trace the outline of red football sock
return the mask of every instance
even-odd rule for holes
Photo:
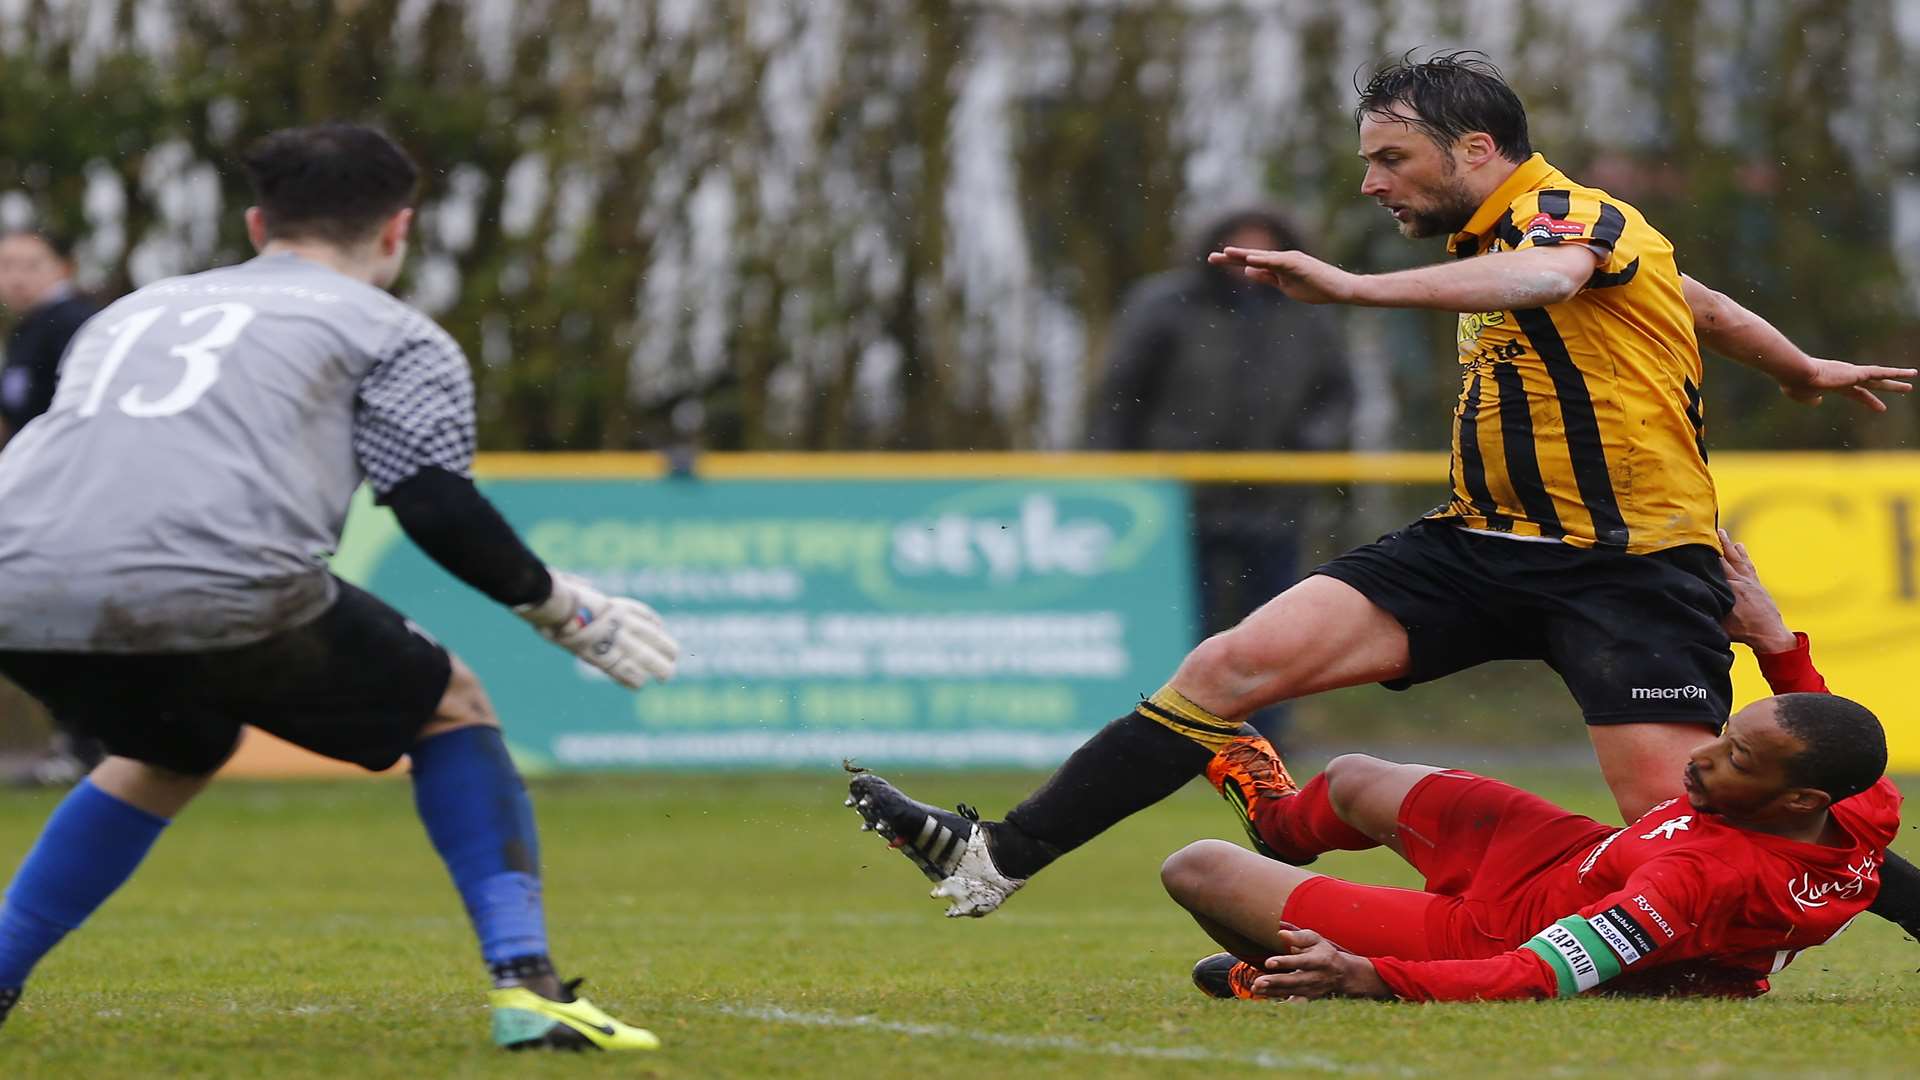
[[[1254,806],[1254,821],[1262,840],[1282,857],[1302,861],[1331,850],[1365,850],[1380,846],[1379,842],[1339,819],[1328,798],[1328,786],[1325,774],[1317,775],[1296,793],[1279,799],[1259,799]]]

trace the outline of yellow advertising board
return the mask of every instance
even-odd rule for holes
[[[1893,769],[1911,771],[1920,767],[1920,699],[1906,677],[1920,671],[1920,456],[1898,454],[1740,454],[1713,463],[1723,526],[1746,546],[1790,626],[1810,635],[1814,660],[1834,692],[1859,700],[1880,717],[1888,733]],[[1766,685],[1747,651],[1736,647],[1735,698],[1737,706],[1767,695]]]

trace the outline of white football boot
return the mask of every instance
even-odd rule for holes
[[[962,803],[954,813],[913,800],[882,778],[862,771],[852,779],[846,805],[855,809],[863,819],[862,829],[875,832],[909,859],[936,885],[930,897],[949,901],[947,917],[981,917],[993,911],[1026,882],[1006,876],[994,865],[987,841],[986,827],[971,808]]]

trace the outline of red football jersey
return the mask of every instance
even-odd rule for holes
[[[1766,976],[1783,968],[1800,950],[1828,941],[1871,904],[1879,888],[1878,869],[1898,829],[1900,794],[1884,777],[1873,789],[1835,804],[1830,811],[1845,840],[1837,846],[1800,842],[1735,827],[1678,799],[1664,803],[1569,861],[1541,872],[1513,898],[1516,911],[1566,913],[1510,952],[1489,959],[1411,962],[1379,957],[1373,962],[1385,982],[1401,997],[1416,1000],[1567,996],[1603,985],[1610,992],[1685,992],[1748,995],[1766,992]],[[1776,692],[1825,689],[1809,663],[1803,638],[1795,662],[1789,653],[1764,666]]]

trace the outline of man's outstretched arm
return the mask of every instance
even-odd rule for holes
[[[1238,268],[1251,280],[1279,289],[1291,298],[1305,303],[1429,309],[1454,312],[1504,311],[1548,306],[1570,299],[1584,288],[1605,255],[1584,244],[1568,243],[1498,253],[1390,273],[1367,275],[1351,273],[1299,251],[1263,251],[1230,247],[1209,256],[1211,264]]]
[[[470,369],[457,343],[429,320],[416,314],[390,350],[372,368],[358,387],[352,448],[379,502],[392,508],[403,530],[423,551],[460,580],[511,608],[543,636],[630,689],[672,676],[679,649],[652,608],[634,599],[606,596],[575,576],[550,570],[525,544],[469,478],[475,442],[474,398]]]
[[[1635,872],[1622,889],[1548,926],[1516,949],[1487,958],[1411,961],[1388,957],[1363,957],[1341,949],[1315,932],[1289,927],[1280,936],[1292,953],[1268,959],[1266,973],[1253,982],[1256,996],[1308,998],[1350,996],[1419,1001],[1519,1000],[1577,996],[1626,972],[1658,967],[1675,954],[1715,895],[1730,895],[1735,887],[1724,864],[1690,855],[1675,855],[1650,862]]]
[[[1730,298],[1683,274],[1683,296],[1694,314],[1696,333],[1702,347],[1774,377],[1788,397],[1803,404],[1818,405],[1827,391],[1836,391],[1878,413],[1887,409],[1875,392],[1910,393],[1916,369],[1870,366],[1812,357],[1762,318]]]
[[[1789,628],[1772,597],[1762,583],[1746,548],[1721,528],[1722,570],[1735,597],[1735,606],[1722,622],[1731,640],[1745,645],[1752,651],[1774,694],[1801,692],[1829,692],[1823,678],[1812,665],[1808,637]]]

